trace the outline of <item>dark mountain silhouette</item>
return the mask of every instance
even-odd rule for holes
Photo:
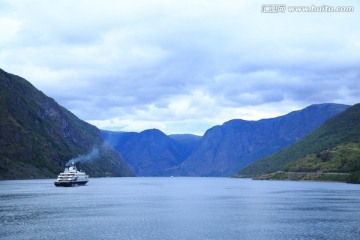
[[[111,146],[105,144],[100,132],[97,128],[83,121],[38,90],[27,81],[19,76],[7,73],[0,69],[0,179],[43,178],[51,177],[52,178],[62,171],[66,163],[71,159],[84,155],[95,152],[90,158],[82,158],[88,160],[85,162],[81,162],[81,168],[87,172],[91,176],[131,176],[132,174],[126,163]]]

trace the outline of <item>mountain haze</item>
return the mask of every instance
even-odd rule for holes
[[[191,152],[194,146],[198,141],[200,137],[193,135],[176,135],[168,136],[159,130],[155,129],[150,129],[139,133],[129,132],[120,132],[102,131],[104,139],[120,153],[129,164],[136,175],[141,176],[161,176],[165,175],[167,169],[179,165]]]
[[[188,150],[187,151],[191,153],[196,146],[200,141],[202,137],[202,136],[195,135],[191,134],[172,134],[168,136],[179,143],[184,147]]]
[[[301,110],[292,112],[286,115],[275,118],[256,121],[234,120],[229,121],[220,126],[215,126],[207,131],[189,157],[184,162],[168,171],[172,175],[199,176],[230,176],[252,163],[262,158],[272,154],[292,144],[320,126],[323,122],[347,109],[350,106],[338,104],[316,104]]]
[[[132,174],[126,163],[109,145],[105,144],[100,132],[97,128],[83,121],[38,90],[27,81],[19,76],[7,73],[0,69],[0,179],[40,178],[55,177],[58,173],[62,171],[66,163],[71,159],[88,154],[95,148],[97,154],[86,162],[81,162],[81,168],[85,170],[91,176],[131,176]]]

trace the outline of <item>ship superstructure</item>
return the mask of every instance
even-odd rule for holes
[[[68,186],[85,185],[88,181],[88,175],[85,174],[85,172],[78,171],[74,162],[71,162],[73,163],[69,166],[66,166],[64,172],[59,174],[57,180],[54,182],[55,186]]]

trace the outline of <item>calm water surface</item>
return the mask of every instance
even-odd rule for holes
[[[67,188],[55,187],[52,180],[36,180],[0,181],[0,239],[157,239],[277,239],[360,239],[360,185],[354,185],[338,183],[259,181],[243,179],[217,178],[102,178],[90,180],[87,186]]]

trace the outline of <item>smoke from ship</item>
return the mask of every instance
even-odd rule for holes
[[[87,154],[81,155],[79,155],[75,158],[70,159],[67,163],[66,165],[67,167],[71,165],[74,161],[75,164],[79,162],[86,162],[91,161],[99,157],[99,152],[98,148],[94,146],[91,151]]]

